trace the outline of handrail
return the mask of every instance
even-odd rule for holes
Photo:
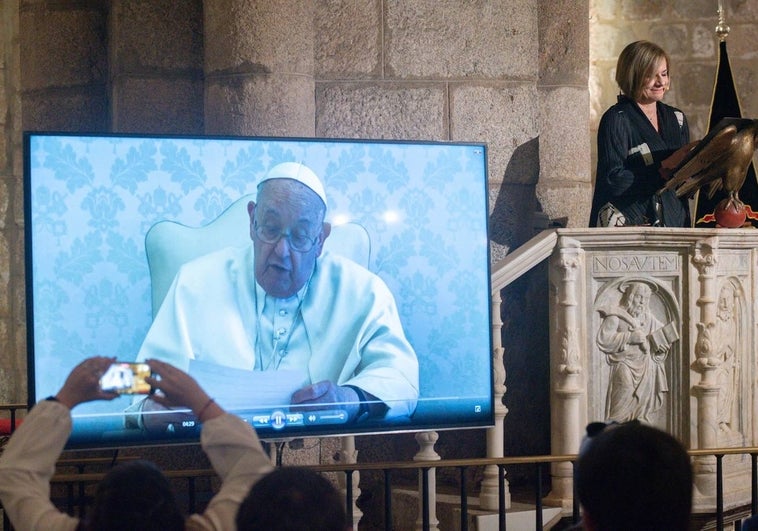
[[[557,229],[550,229],[541,232],[519,247],[514,251],[492,265],[491,280],[493,292],[499,291],[549,257],[555,247],[558,238]]]
[[[487,430],[487,457],[496,459],[504,457],[504,419],[507,413],[503,400],[506,389],[503,357],[505,350],[502,343],[502,322],[500,318],[501,304],[501,290],[543,261],[552,255],[558,241],[558,233],[556,229],[542,231],[501,260],[492,264],[490,272],[492,332],[493,401],[495,405],[493,426]],[[509,484],[505,481],[503,465],[493,464],[485,467],[479,495],[480,506],[484,509],[491,510],[510,504]]]
[[[10,433],[13,433],[17,427],[18,424],[17,413],[20,410],[28,410],[28,404],[14,403],[9,404],[0,404],[0,411],[10,411]],[[2,434],[5,436],[6,434]]]
[[[15,404],[11,403],[12,404],[0,404],[0,410],[6,410],[13,411],[21,409],[27,409],[28,405],[24,403],[24,404],[19,403]]]
[[[412,461],[400,461],[346,464],[338,463],[331,464],[309,465],[312,469],[323,472],[349,471],[358,469],[362,471],[366,470],[403,469],[448,468],[497,465],[509,465],[526,464],[549,463],[573,461],[577,459],[577,454],[553,455],[483,458],[470,458]]]
[[[95,483],[101,481],[107,474],[107,472],[83,472],[81,473],[71,472],[54,474],[50,480],[52,484],[83,483]],[[200,469],[175,469],[163,471],[163,474],[170,479],[174,479],[208,477],[216,477],[217,473],[212,468],[204,468]]]
[[[732,248],[754,248],[755,242],[744,237],[747,234],[753,235],[755,229],[712,229],[700,228],[696,230],[689,229],[657,228],[651,231],[640,231],[640,227],[620,227],[616,228],[602,228],[568,229],[557,228],[543,230],[500,260],[491,265],[491,280],[493,293],[502,289],[549,257],[556,246],[559,237],[565,236],[581,238],[583,247],[588,248],[607,245],[608,237],[612,234],[616,247],[637,247],[641,241],[656,244],[674,237],[679,241],[690,244],[705,238],[717,238]]]

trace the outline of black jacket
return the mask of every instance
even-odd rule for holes
[[[653,198],[664,183],[659,174],[660,163],[676,150],[689,142],[689,129],[685,115],[679,109],[657,102],[658,121],[660,133],[656,131],[637,104],[626,96],[619,96],[618,102],[604,113],[599,126],[597,142],[598,148],[598,161],[592,207],[589,226],[596,227],[599,208],[610,202],[625,215],[627,225],[638,225],[653,224],[656,220],[656,212]],[[689,227],[689,218],[686,200],[680,200],[670,191],[662,195],[663,225],[673,227]]]

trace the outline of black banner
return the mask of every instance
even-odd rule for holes
[[[728,56],[726,42],[722,40],[719,45],[719,56],[708,127],[708,133],[724,118],[741,118],[741,111]],[[752,161],[748,168],[745,181],[739,192],[739,197],[745,204],[747,216],[746,222],[758,227],[758,182]],[[696,196],[696,214],[693,220],[694,227],[716,227],[714,209],[718,203],[728,195],[722,190],[714,194],[713,198],[709,199],[705,190],[701,190]]]

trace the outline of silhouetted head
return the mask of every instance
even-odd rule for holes
[[[184,529],[184,517],[178,507],[173,490],[167,479],[152,462],[138,460],[119,465],[112,469],[98,485],[91,510],[82,527],[85,531],[132,531],[138,529],[142,531],[179,531]]]
[[[690,459],[684,447],[672,436],[662,431],[635,421],[611,426],[588,440],[578,460],[575,477],[577,493],[584,511],[583,520],[585,529],[589,531],[639,531],[650,530],[687,531],[689,527],[692,499],[692,472]]]
[[[324,476],[310,469],[299,467],[280,467],[268,474],[252,487],[248,495],[241,505],[236,520],[238,531],[345,531],[351,527],[347,525],[344,499]]]

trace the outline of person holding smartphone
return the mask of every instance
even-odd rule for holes
[[[204,513],[184,517],[179,509],[169,482],[154,464],[140,460],[119,465],[112,469],[98,485],[93,504],[84,520],[61,512],[51,503],[49,483],[55,471],[55,465],[72,429],[71,410],[78,405],[93,400],[111,400],[119,396],[118,392],[102,390],[101,378],[116,360],[108,357],[93,357],[85,360],[74,368],[57,394],[35,405],[10,439],[0,459],[0,501],[16,531],[35,530],[59,531],[122,530],[165,531],[189,529],[210,530],[234,529],[238,508],[253,484],[274,469],[252,427],[236,416],[225,412],[187,373],[169,364],[155,360],[146,361],[153,374],[145,378],[154,391],[151,399],[167,407],[187,407],[202,422],[201,445],[223,482],[219,491],[209,503]]]

